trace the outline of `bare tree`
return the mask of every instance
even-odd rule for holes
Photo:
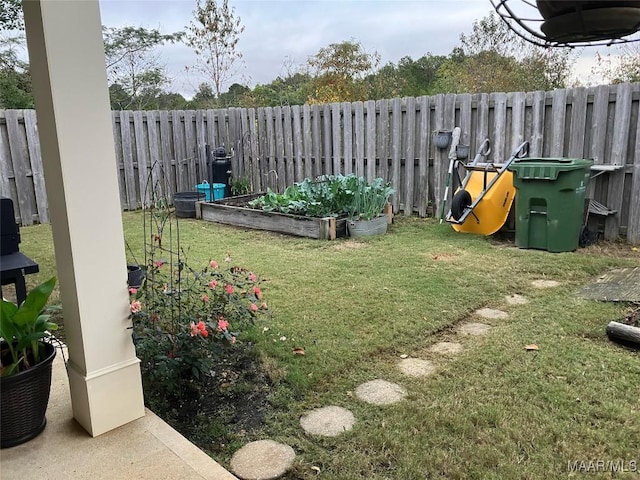
[[[240,34],[244,31],[240,17],[235,17],[235,9],[228,6],[228,0],[222,0],[221,5],[215,0],[197,0],[196,7],[194,11],[194,18],[186,28],[185,43],[195,51],[198,59],[193,69],[205,75],[212,84],[216,98],[220,97],[222,87],[227,82],[238,75],[242,53],[236,49]]]

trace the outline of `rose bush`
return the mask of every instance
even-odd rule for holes
[[[267,314],[267,305],[264,301],[258,276],[246,268],[229,266],[232,258],[228,257],[223,267],[213,260],[201,270],[194,270],[181,260],[172,261],[150,261],[147,266],[145,281],[140,289],[129,289],[133,336],[137,354],[140,359],[145,391],[179,399],[197,390],[199,378],[212,375],[216,362],[225,349],[235,344],[242,331]]]

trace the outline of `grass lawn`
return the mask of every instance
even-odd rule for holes
[[[640,468],[640,352],[608,341],[604,330],[608,322],[623,317],[633,305],[583,300],[575,292],[611,268],[640,265],[640,253],[626,244],[602,244],[567,254],[515,249],[511,242],[457,233],[431,219],[397,217],[386,235],[357,241],[346,239],[327,242],[240,229],[193,220],[180,221],[180,242],[193,266],[214,259],[220,262],[230,253],[234,262],[260,274],[272,318],[249,334],[270,384],[265,417],[253,431],[236,431],[231,424],[218,432],[219,439],[194,439],[226,467],[233,452],[249,441],[268,438],[291,445],[298,455],[293,468],[285,478],[362,479],[423,479],[427,478],[538,479],[580,477],[586,472],[571,472],[568,464],[589,467],[589,462],[611,461],[596,472],[595,462],[587,478],[636,478],[637,473],[611,474],[608,467]],[[309,436],[300,428],[299,419],[307,410],[330,405],[345,407],[357,418],[353,430],[332,438]],[[41,263],[41,274],[28,278],[31,287],[56,272],[49,225],[22,228],[21,250]],[[353,393],[360,383],[378,378],[398,383],[407,388],[408,397],[396,405],[375,406],[360,401]],[[122,214],[130,259],[142,260],[142,213]],[[438,368],[432,376],[418,379],[403,375],[397,367],[401,355],[432,360]],[[487,336],[460,336],[456,328],[464,322],[483,322],[493,326]],[[429,352],[429,347],[444,340],[464,344],[461,354],[445,356]],[[508,319],[484,320],[473,313],[483,306],[507,311]],[[530,282],[541,279],[559,281],[559,287],[537,290]],[[530,301],[525,305],[507,305],[505,295],[521,294]],[[96,271],[106,268],[96,252]],[[525,344],[538,344],[539,351],[525,351]],[[306,355],[294,355],[294,347],[304,348]],[[239,391],[252,387],[238,384]]]

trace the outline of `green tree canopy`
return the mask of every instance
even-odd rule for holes
[[[379,66],[380,56],[377,52],[367,53],[361,43],[353,40],[331,44],[327,47],[322,48],[314,55],[309,58],[308,65],[315,74],[312,80],[312,90],[307,101],[314,103],[327,103],[332,102],[366,100],[369,95],[364,80],[367,74],[371,74]]]
[[[445,62],[439,67],[435,84],[435,92],[443,93],[447,92],[486,93],[497,91],[521,91],[548,90],[565,87],[570,74],[575,55],[568,49],[545,49],[528,43],[511,31],[505,23],[492,13],[478,21],[474,22],[471,35],[460,35],[461,45],[453,50]]]

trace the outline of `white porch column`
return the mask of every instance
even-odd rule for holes
[[[69,351],[69,378],[74,418],[94,437],[145,415],[139,364],[131,338],[128,304],[126,261],[114,146],[98,0],[25,0],[23,4],[31,70],[46,184],[64,314],[64,323]]]

